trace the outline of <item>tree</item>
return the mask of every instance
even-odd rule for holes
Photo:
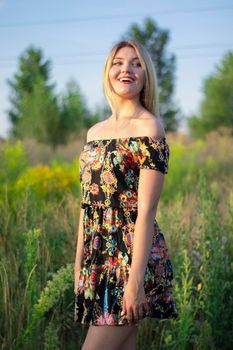
[[[12,80],[8,80],[11,90],[11,97],[10,95],[11,107],[7,114],[12,123],[12,129],[11,133],[16,137],[21,138],[28,137],[34,138],[40,142],[50,144],[54,148],[59,144],[63,144],[67,142],[72,133],[79,134],[87,123],[86,119],[89,113],[85,106],[84,99],[76,82],[72,80],[67,84],[65,93],[57,97],[54,92],[54,85],[49,83],[51,61],[45,61],[41,50],[29,47],[24,54],[20,57],[19,68],[19,72],[15,74]]]
[[[95,105],[94,110],[92,113],[92,118],[94,122],[102,121],[110,117],[112,113],[112,111],[109,105],[106,101],[106,99],[103,99],[100,103]]]
[[[203,87],[204,96],[201,102],[198,115],[192,115],[188,120],[188,126],[192,135],[195,136],[203,136],[213,130],[223,127],[228,127],[231,131],[232,136],[233,134],[233,52],[227,52],[220,63],[216,65],[214,73],[207,78],[204,82]]]
[[[68,137],[71,133],[80,134],[83,128],[85,128],[89,117],[89,111],[87,110],[85,100],[80,91],[79,85],[77,83],[73,78],[66,85],[66,91],[61,95],[59,99],[60,119],[60,128],[61,138],[64,142],[68,141]]]
[[[47,89],[52,90],[54,86],[48,84],[49,77],[51,64],[49,60],[44,60],[42,51],[40,49],[36,49],[32,46],[30,46],[25,53],[20,56],[19,61],[19,72],[15,74],[12,80],[8,79],[7,81],[9,85],[11,90],[10,98],[11,107],[8,112],[8,116],[12,124],[12,129],[11,133],[15,136],[22,136],[22,129],[21,131],[21,135],[18,134],[18,124],[22,117],[23,118],[22,112],[23,104],[29,95],[34,92],[34,89],[38,82],[38,81],[43,82]]]
[[[169,40],[169,32],[166,30],[161,30],[153,20],[153,19],[148,18],[144,20],[144,27],[140,28],[137,24],[133,24],[128,31],[126,35],[123,35],[122,40],[126,40],[129,38],[133,38],[137,40],[147,49],[151,56],[157,74],[160,109],[160,114],[163,120],[164,120],[165,128],[170,131],[176,130],[181,120],[181,115],[178,117],[179,108],[175,108],[174,103],[172,100],[172,96],[174,92],[174,82],[175,60],[174,53],[168,56],[166,48]]]
[[[17,131],[17,136],[21,138],[28,137],[34,138],[40,142],[50,144],[55,148],[60,142],[61,144],[63,140],[60,139],[59,131],[60,127],[60,116],[58,107],[57,103],[57,99],[52,92],[44,83],[43,79],[40,80],[38,79],[34,87],[33,92],[24,96],[21,101],[21,106],[22,116],[17,123],[16,129]]]

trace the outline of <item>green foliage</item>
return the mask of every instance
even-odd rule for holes
[[[5,209],[9,204],[9,202],[14,196],[14,186],[17,179],[22,172],[27,168],[28,164],[28,159],[25,151],[20,141],[16,141],[13,145],[8,139],[7,141],[0,150],[0,161],[1,165],[0,172],[0,214],[2,209],[3,213]],[[0,215],[0,224],[1,232],[3,226],[1,223],[3,216]]]
[[[0,176],[0,181],[1,185],[6,184],[12,185],[19,175],[28,165],[28,159],[25,150],[22,145],[22,144],[18,139],[15,143],[11,143],[8,139],[0,150],[0,161],[1,165]],[[1,191],[1,186],[0,189]]]
[[[39,245],[38,246],[40,234],[40,230],[36,229],[32,229],[25,233],[24,234],[26,243],[25,244],[26,259],[25,262],[25,272],[27,277],[31,271],[32,270],[33,270],[35,265],[37,262],[37,258],[39,255],[38,251]]]
[[[163,119],[165,127],[167,131],[175,131],[177,128],[180,121],[177,116],[179,109],[174,106],[174,102],[172,100],[174,91],[175,69],[175,55],[173,54],[167,55],[167,46],[170,38],[168,30],[162,30],[152,18],[145,18],[142,28],[137,24],[133,24],[122,38],[123,40],[127,40],[129,38],[133,38],[137,40],[147,49],[150,54],[156,71],[159,89],[159,94],[160,114]]]
[[[103,100],[100,104],[95,106],[95,108],[89,117],[85,119],[85,125],[88,130],[93,124],[94,124],[105,119],[110,117],[112,113],[110,106],[107,104],[106,100]]]
[[[49,311],[58,303],[59,299],[63,297],[66,290],[72,288],[73,280],[73,276],[74,272],[72,264],[67,264],[67,266],[62,268],[53,275],[53,279],[48,281],[46,286],[42,292],[36,304],[34,304],[31,317],[31,321],[28,325],[24,332],[19,338],[18,342],[15,347],[15,350],[19,348],[24,342],[29,342],[30,338],[36,331],[38,326],[38,322],[42,320]],[[49,337],[53,328],[52,324],[49,324],[47,331],[45,342],[47,347],[48,345]]]
[[[2,182],[8,184],[6,195],[2,197],[0,211],[0,225],[1,229],[0,242],[0,336],[4,343],[3,348],[15,350],[48,349],[78,349],[83,341],[86,332],[73,321],[74,305],[73,282],[73,272],[80,205],[80,195],[67,179],[76,179],[78,184],[78,166],[77,159],[69,164],[54,160],[49,166],[39,165],[30,167],[21,143],[2,147],[1,155],[4,166],[0,171]],[[170,170],[164,187],[165,195],[161,200],[158,210],[158,222],[165,236],[174,270],[174,292],[179,316],[177,320],[165,320],[145,319],[140,323],[138,337],[138,347],[143,350],[152,349],[164,350],[171,349],[218,349],[229,350],[233,347],[232,338],[232,317],[233,299],[232,295],[233,267],[232,262],[233,241],[232,237],[233,215],[233,201],[232,180],[231,139],[224,136],[218,138],[215,134],[205,141],[187,142],[171,142]],[[19,190],[19,182],[24,181]]]
[[[77,173],[77,160],[75,160],[70,164],[55,164],[51,166],[41,165],[37,165],[33,167],[25,169],[25,170],[18,178],[15,184],[15,193],[19,198],[24,194],[25,190],[30,191],[34,196],[35,200],[50,200],[61,199],[65,193],[70,192],[79,193],[79,183]]]
[[[174,290],[178,306],[179,319],[178,319],[176,327],[177,327],[177,335],[176,340],[177,338],[176,346],[181,350],[185,350],[191,334],[193,330],[194,305],[192,300],[193,280],[193,276],[191,276],[191,262],[188,253],[187,249],[184,249],[182,253],[183,253],[183,263],[182,268],[180,272],[180,284],[176,283]]]
[[[170,144],[169,172],[166,176],[166,179],[164,189],[162,193],[162,198],[166,203],[176,198],[177,199],[189,193],[191,193],[196,185],[200,170],[209,177],[216,176],[218,172],[221,164],[217,162],[212,155],[206,155],[202,159],[201,154],[204,154],[206,146],[205,142],[201,140],[197,140],[188,145],[178,142],[174,142]]]
[[[55,148],[60,144],[65,144],[69,139],[72,133],[80,134],[84,126],[86,126],[85,118],[89,118],[89,113],[86,108],[84,99],[81,94],[77,83],[73,80],[67,83],[67,92],[62,96],[56,97],[54,90],[54,85],[49,83],[50,61],[44,62],[42,50],[29,47],[20,58],[19,65],[19,72],[15,74],[12,80],[8,80],[11,90],[10,100],[11,106],[8,112],[8,116],[12,124],[11,134],[20,138],[33,138],[40,142],[48,144]]]
[[[228,127],[231,131],[231,135],[233,135],[233,97],[232,99],[233,91],[233,52],[229,51],[225,55],[220,63],[216,67],[215,71],[205,80],[203,90],[204,96],[200,106],[200,110],[197,116],[191,116],[188,120],[188,126],[193,136],[203,136],[212,130],[215,130],[221,127]]]
[[[25,241],[25,259],[24,264],[25,276],[25,280],[27,280],[26,289],[26,294],[28,314],[31,315],[31,309],[38,296],[38,276],[36,273],[36,268],[40,260],[39,257],[40,256],[39,249],[39,243],[41,232],[37,229],[33,229],[24,233]]]
[[[58,350],[60,349],[59,344],[59,340],[57,332],[58,332],[58,327],[54,321],[55,320],[51,320],[45,330],[45,337],[44,346],[44,350]]]
[[[53,279],[48,281],[47,285],[41,293],[37,303],[34,306],[33,316],[32,317],[34,321],[41,319],[45,314],[47,312],[58,302],[60,297],[65,294],[63,293],[70,288],[72,288],[74,271],[74,266],[71,264],[67,264],[67,266],[62,268],[53,275]]]
[[[43,81],[45,85],[50,89],[52,89],[52,86],[46,84],[49,79],[51,61],[44,61],[42,50],[34,48],[33,46],[30,46],[21,56],[19,60],[19,71],[14,75],[12,80],[8,79],[8,83],[11,89],[11,93],[10,98],[11,105],[10,109],[8,113],[9,118],[13,125],[12,133],[17,137],[17,126],[19,121],[22,116],[22,103],[23,99],[33,93],[35,87],[38,82],[38,80]]]
[[[21,141],[16,141],[15,145],[7,141],[2,148],[0,152],[0,159],[2,166],[0,170],[0,193],[2,194],[1,198],[3,202],[4,195],[7,195],[7,199],[15,203],[19,199],[21,200],[24,195],[27,192],[34,196],[34,200],[53,200],[61,199],[65,193],[73,192],[74,194],[79,195],[80,191],[78,169],[78,158],[76,158],[70,163],[64,163],[55,161],[51,161],[51,166],[39,164],[29,168],[28,157]]]
[[[69,134],[76,131],[81,132],[85,126],[85,119],[88,115],[88,112],[85,107],[84,98],[81,94],[80,89],[77,83],[73,79],[68,82],[66,86],[66,90],[60,98],[60,126],[59,133],[58,137],[67,143]]]
[[[199,192],[198,211],[201,218],[200,231],[200,239],[197,243],[199,254],[199,273],[198,296],[197,301],[199,312],[202,311],[204,317],[209,327],[208,341],[206,344],[206,349],[212,349],[210,342],[218,348],[230,349],[227,334],[231,335],[232,327],[228,318],[222,316],[227,314],[233,299],[231,293],[233,284],[230,280],[231,276],[231,271],[228,258],[225,251],[227,237],[224,237],[224,229],[218,213],[218,199],[219,193],[215,189],[207,190],[206,178],[200,175],[199,182]]]
[[[62,143],[63,139],[59,140],[59,128],[60,118],[59,111],[56,98],[52,90],[46,86],[44,80],[38,78],[34,85],[33,91],[30,94],[24,95],[21,102],[22,106],[22,112],[16,128],[17,135],[21,138],[28,137],[34,138],[40,142],[50,144],[55,147],[58,143]]]
[[[21,56],[19,64],[19,72],[15,74],[12,80],[7,80],[11,88],[11,96],[10,100],[12,104],[8,114],[9,118],[12,123],[12,134],[20,138],[29,137],[33,137],[39,141],[50,144],[55,147],[59,142],[58,138],[59,120],[60,116],[55,95],[54,96],[53,87],[49,82],[50,61],[42,62],[44,61],[42,50],[29,47],[23,55]]]

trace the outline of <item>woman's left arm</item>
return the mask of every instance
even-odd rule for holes
[[[156,215],[158,203],[163,186],[164,178],[164,174],[159,171],[148,169],[140,169],[139,183],[138,190],[138,215],[136,220],[135,227],[133,243],[133,254],[130,273],[129,282],[135,282],[141,285],[144,281],[144,276],[152,244],[152,240],[154,231],[154,223]]]
[[[149,169],[140,169],[138,188],[138,215],[135,224],[133,243],[133,250],[131,267],[128,282],[124,292],[123,305],[123,314],[127,314],[127,318],[129,322],[141,318],[143,314],[143,308],[146,308],[146,303],[144,287],[144,277],[151,249],[154,230],[154,222],[157,210],[157,207],[163,186],[164,179],[164,175],[162,172]]]

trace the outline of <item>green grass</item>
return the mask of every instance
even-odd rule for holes
[[[31,164],[21,143],[17,142],[15,145],[6,143],[0,152],[0,158],[3,165],[0,171],[0,303],[0,337],[1,349],[23,350],[40,349],[80,349],[88,327],[79,326],[73,322],[74,312],[73,271],[80,204],[80,194],[77,159],[66,163],[51,162],[44,167]],[[233,237],[232,233],[233,221],[233,190],[231,173],[233,169],[231,139],[217,136],[204,141],[195,141],[185,145],[178,141],[170,143],[171,151],[169,174],[165,178],[164,188],[157,212],[157,219],[165,237],[174,269],[173,291],[177,302],[179,318],[175,320],[146,319],[141,322],[137,341],[139,350],[157,349],[193,349],[197,350],[216,349],[233,349],[232,333],[233,285]]]

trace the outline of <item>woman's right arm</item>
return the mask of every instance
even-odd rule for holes
[[[81,207],[80,209],[79,226],[77,236],[76,259],[75,257],[74,279],[74,291],[75,295],[77,293],[80,270],[81,269],[84,252],[84,248],[83,231],[83,223],[84,213],[85,209]],[[88,129],[86,137],[86,142],[89,142],[91,138],[92,131],[93,131],[96,124],[94,125]]]
[[[83,221],[85,208],[81,208],[80,211],[79,222],[79,226],[77,236],[76,256],[75,258],[74,277],[74,291],[75,295],[77,293],[80,271],[82,264],[83,257],[84,251],[83,229]]]

